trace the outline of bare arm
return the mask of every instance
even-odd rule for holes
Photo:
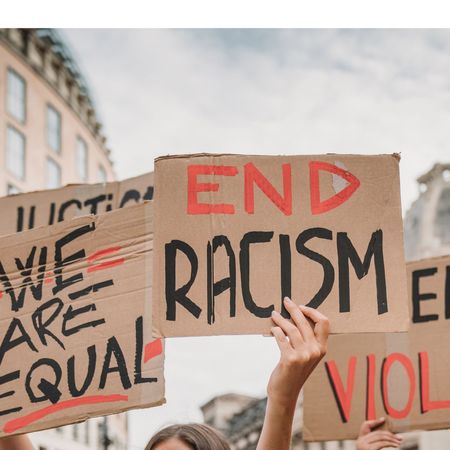
[[[0,439],[0,450],[35,450],[29,439],[26,435],[19,435],[17,436],[13,436]]]
[[[303,306],[297,306],[290,299],[285,299],[285,306],[291,316],[291,320],[284,319],[279,313],[274,312],[272,316],[276,326],[272,328],[272,332],[280,349],[280,359],[271,376],[267,387],[268,400],[262,432],[258,443],[257,450],[289,450],[291,442],[292,426],[296,404],[301,389],[304,383],[325,353],[329,329],[329,324],[326,317],[314,309]]]

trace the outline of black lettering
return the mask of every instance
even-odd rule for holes
[[[92,382],[95,371],[96,361],[96,349],[95,345],[92,345],[87,348],[88,360],[88,365],[86,375],[83,382],[82,386],[78,389],[76,385],[75,375],[77,371],[75,364],[75,357],[74,355],[69,358],[67,362],[67,367],[68,387],[70,394],[74,397],[78,397],[83,395],[88,389]]]
[[[143,345],[143,320],[142,315],[136,319],[135,325],[136,335],[135,367],[134,374],[134,385],[146,383],[157,382],[157,377],[148,377],[146,378],[142,376],[142,367]]]
[[[128,389],[131,388],[131,383],[129,378],[125,359],[120,346],[116,338],[112,336],[108,341],[107,348],[103,365],[99,385],[99,389],[104,389],[106,385],[108,373],[118,372],[120,377],[121,382],[124,389]],[[111,367],[111,361],[112,355],[114,355],[117,365]]]
[[[74,284],[83,280],[83,275],[81,272],[67,278],[63,279],[62,274],[63,266],[84,258],[86,256],[84,248],[64,258],[62,255],[62,250],[64,246],[87,233],[93,232],[95,229],[95,223],[90,223],[92,224],[82,226],[70,232],[55,242],[55,285],[53,289],[53,293],[54,295],[66,288]]]
[[[335,278],[335,274],[333,266],[329,259],[322,255],[308,248],[305,244],[310,240],[314,238],[332,240],[332,231],[325,228],[310,228],[300,233],[296,241],[296,248],[298,253],[305,256],[309,259],[320,264],[323,270],[323,278],[322,285],[314,296],[309,302],[307,306],[314,308],[318,308],[329,295],[333,286]]]
[[[24,343],[26,343],[31,350],[35,352],[38,352],[26,330],[19,318],[14,318],[12,319],[7,331],[0,345],[0,365],[6,353],[10,350]],[[16,328],[20,333],[19,337],[13,338]]]
[[[250,244],[270,242],[274,234],[273,231],[266,232],[260,231],[252,231],[254,232],[249,232],[244,235],[240,243],[240,260],[241,282],[242,295],[245,306],[251,313],[258,317],[265,318],[270,317],[272,312],[274,309],[274,305],[263,307],[258,306],[255,302],[250,291]]]
[[[291,299],[292,292],[292,286],[291,275],[292,271],[291,266],[291,256],[290,239],[289,235],[279,234],[280,258],[281,263],[280,266],[281,290],[281,315],[284,317],[289,318],[290,316],[286,309],[284,305],[283,299],[287,297]]]
[[[56,209],[56,205],[53,201],[50,205],[49,222],[48,224],[51,225],[53,225],[55,222]]]
[[[62,332],[64,336],[69,336],[77,333],[81,330],[90,327],[95,327],[105,323],[105,319],[99,319],[79,324],[68,329],[67,327],[67,323],[82,314],[97,310],[95,305],[96,304],[92,303],[87,305],[79,307],[75,309],[72,305],[69,306],[66,312],[63,316]]]
[[[20,371],[18,370],[9,373],[0,377],[0,385],[3,385],[9,382],[16,380],[20,378]],[[22,410],[22,407],[14,407],[4,410],[0,410],[0,416],[6,415],[15,412]],[[8,391],[0,394],[0,399],[6,398],[11,396],[15,394],[15,390],[10,390]]]
[[[48,400],[54,404],[58,402],[61,396],[61,392],[58,388],[62,375],[62,370],[57,362],[49,358],[42,358],[33,363],[26,377],[25,386],[29,398],[32,403],[36,403]],[[54,375],[54,381],[52,382],[45,378],[41,378],[37,386],[42,395],[36,395],[32,386],[32,382],[33,374],[41,367],[47,367],[51,369]]]
[[[423,301],[433,300],[437,298],[436,293],[420,293],[420,279],[423,277],[434,276],[437,272],[437,267],[428,268],[420,270],[416,270],[412,272],[412,307],[413,311],[412,318],[413,323],[420,323],[438,320],[439,316],[436,314],[421,315],[420,308],[420,302]]]
[[[154,188],[153,186],[149,186],[148,185],[147,190],[144,195],[143,198],[144,201],[148,201],[153,199],[154,192]]]
[[[179,240],[174,240],[165,245],[165,276],[166,316],[166,320],[176,321],[176,303],[178,303],[188,310],[194,317],[199,318],[202,309],[192,301],[187,295],[196,277],[198,269],[198,259],[193,248],[184,242]],[[189,281],[177,289],[176,276],[176,265],[177,251],[182,252],[189,260],[191,267],[191,272]]]
[[[236,270],[235,255],[228,238],[223,235],[213,237],[212,244],[208,241],[207,250],[207,316],[208,324],[211,324],[215,322],[215,298],[228,289],[229,289],[230,317],[235,317],[236,313]],[[214,283],[214,254],[220,246],[223,246],[226,252],[228,258],[229,272],[229,276]]]
[[[37,308],[32,315],[32,322],[35,329],[39,338],[43,345],[47,346],[46,335],[54,339],[61,347],[61,348],[65,349],[64,345],[58,337],[48,329],[51,324],[56,318],[59,314],[64,306],[63,301],[58,298],[53,298]],[[43,319],[45,311],[53,308],[53,311],[45,321]]]
[[[94,215],[98,213],[98,204],[106,200],[106,196],[104,195],[100,195],[93,198],[89,199],[84,202],[84,206],[90,206],[90,214],[94,214]]]
[[[83,297],[93,292],[95,293],[102,289],[114,285],[113,280],[110,279],[102,282],[96,283],[92,285],[75,292],[70,293],[68,296],[71,300],[75,300]]]
[[[132,189],[127,191],[126,191],[121,200],[119,206],[119,208],[123,208],[129,201],[133,201],[134,202],[139,203],[141,196],[141,194],[136,189]]]
[[[20,232],[24,230],[25,215],[25,211],[24,207],[18,207],[17,212],[17,232]],[[35,211],[36,207],[35,206],[31,206],[28,221],[28,229],[30,229],[34,228],[35,220]]]
[[[72,199],[65,202],[60,206],[58,216],[58,222],[64,221],[65,219],[65,213],[68,208],[73,205],[74,205],[80,210],[82,209],[82,205],[80,201],[76,199]]]
[[[450,266],[446,266],[445,290],[445,318],[448,319],[450,318]]]
[[[23,308],[24,304],[27,287],[29,286],[32,294],[35,300],[41,300],[42,296],[42,286],[46,267],[45,267],[47,256],[47,248],[45,247],[41,248],[40,252],[39,263],[40,265],[38,269],[39,275],[36,276],[37,282],[33,283],[31,275],[37,248],[33,246],[24,264],[19,258],[15,258],[15,263],[20,274],[23,278],[22,283],[18,286],[13,286],[2,264],[0,262],[0,280],[5,288],[4,290],[5,294],[9,295],[11,302],[11,309],[16,312]]]
[[[376,282],[377,296],[378,314],[383,314],[388,311],[385,270],[383,251],[383,234],[382,230],[376,230],[372,235],[364,257],[364,261],[361,260],[353,245],[345,232],[337,232],[337,239],[338,260],[339,272],[339,306],[340,312],[350,312],[350,297],[349,262],[350,260],[358,278],[361,279],[366,276],[369,270],[372,258],[374,258]]]

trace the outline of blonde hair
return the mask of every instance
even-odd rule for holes
[[[145,450],[152,450],[158,445],[172,438],[176,438],[189,446],[194,450],[230,450],[230,447],[225,438],[222,434],[210,426],[203,424],[183,424],[179,425],[174,425],[166,427],[154,435],[146,446]]]

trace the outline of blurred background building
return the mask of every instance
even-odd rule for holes
[[[54,188],[70,183],[112,181],[115,177],[110,155],[89,87],[71,51],[58,32],[52,29],[0,29],[0,195],[47,188]]]
[[[406,213],[404,220],[405,246],[405,252],[407,261],[450,254],[450,164],[435,164],[431,169],[418,178],[419,196]],[[205,422],[220,429],[230,440],[232,450],[255,450],[262,427],[267,398],[261,399],[241,396],[231,393],[215,397],[201,407]],[[450,429],[428,432],[415,432],[402,434],[404,438],[401,448],[405,450],[440,450],[450,448]],[[353,441],[344,441],[309,443],[303,442],[302,435],[302,407],[300,399],[297,408],[294,423],[292,445],[292,450],[355,450],[355,445]]]
[[[0,29],[0,196],[22,192],[57,187],[72,183],[100,182],[113,181],[115,177],[113,166],[89,86],[71,50],[60,34],[54,29]],[[127,414],[123,413],[105,418],[95,418],[83,423],[35,433],[31,437],[38,450],[127,450],[128,425]]]

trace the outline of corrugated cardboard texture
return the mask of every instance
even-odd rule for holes
[[[73,218],[89,214],[99,214],[120,208],[134,205],[145,200],[153,200],[153,173],[148,173],[143,175],[117,182],[90,184],[69,185],[60,189],[46,190],[14,195],[0,198],[0,209],[4,218],[0,223],[0,235],[10,234],[41,226],[45,226]]]
[[[388,417],[388,426],[392,431],[425,430],[450,428],[450,356],[446,348],[450,335],[449,320],[450,314],[450,256],[408,263],[407,267],[412,323],[408,333],[366,334],[338,336],[330,336],[328,353],[306,384],[304,398],[304,437],[308,440],[354,439],[357,435],[361,424],[369,416]],[[382,394],[382,382],[385,387],[385,394]],[[354,372],[354,384],[350,381]],[[352,357],[354,368],[352,372]],[[339,379],[342,385],[339,389]]]
[[[273,309],[280,310],[282,297],[288,294],[295,302],[315,306],[330,317],[333,333],[397,331],[406,330],[408,324],[407,301],[397,155],[365,156],[344,155],[278,156],[202,155],[159,158],[155,164],[155,258],[159,263],[154,273],[154,323],[156,335],[170,336],[268,333],[271,326],[270,314]]]
[[[119,412],[134,408],[158,405],[164,403],[163,353],[162,342],[151,337],[151,312],[152,234],[153,224],[152,202],[142,204],[98,216],[87,216],[0,238],[1,333],[0,338],[0,392],[1,396],[0,435],[21,433],[59,426],[91,417]]]

